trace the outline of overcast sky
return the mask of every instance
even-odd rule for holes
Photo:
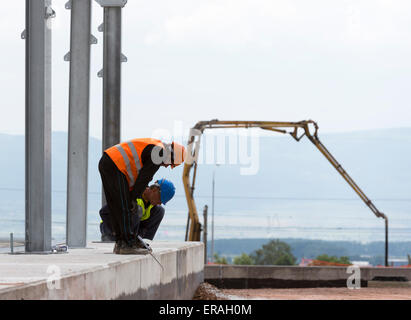
[[[282,0],[129,0],[123,11],[123,51],[129,62],[122,64],[122,139],[150,136],[159,130],[168,130],[174,135],[178,134],[174,128],[182,128],[184,133],[200,119],[294,121],[313,119],[319,123],[321,132],[351,131],[376,128],[411,127],[411,2],[404,0]],[[4,2],[0,15],[0,62],[1,74],[0,79],[2,114],[0,118],[0,133],[23,134],[25,126],[24,113],[24,41],[19,38],[25,27],[25,0]],[[56,131],[68,131],[68,95],[69,63],[63,61],[64,54],[69,51],[70,23],[70,11],[63,8],[67,0],[54,0],[52,6],[57,15],[53,20],[53,65],[52,128]],[[98,44],[92,47],[90,118],[90,135],[101,138],[102,80],[95,75],[102,67],[102,34],[96,30],[102,21],[103,9],[93,0],[92,32],[98,39]]]

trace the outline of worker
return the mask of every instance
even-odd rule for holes
[[[145,239],[153,240],[159,226],[164,216],[165,210],[161,204],[165,204],[172,199],[175,193],[175,188],[172,182],[165,179],[155,181],[155,183],[145,189],[140,199],[137,199],[138,210],[137,215],[133,213],[132,220],[132,226],[134,233]],[[101,238],[102,241],[115,241],[115,234],[111,225],[109,209],[107,205],[106,205],[101,208],[99,213],[102,220],[100,224]],[[135,216],[141,216],[140,220]]]
[[[136,214],[138,210],[136,199],[141,199],[143,193],[160,166],[173,168],[181,164],[184,160],[185,147],[175,142],[168,144],[156,139],[150,138],[142,138],[132,140],[115,145],[105,150],[99,164],[99,170],[101,177],[108,208],[112,228],[116,238],[113,252],[117,254],[139,254],[140,249],[145,247],[139,242],[131,221],[133,214]]]

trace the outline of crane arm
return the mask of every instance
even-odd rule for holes
[[[183,181],[189,213],[188,222],[190,226],[188,235],[185,236],[191,241],[200,241],[201,226],[194,199],[194,189],[198,155],[200,146],[201,136],[205,129],[238,128],[259,128],[285,134],[290,134],[296,141],[300,141],[305,135],[311,141],[345,180],[371,210],[376,216],[385,220],[386,238],[386,265],[388,265],[388,219],[386,215],[379,211],[371,201],[359,187],[318,138],[318,124],[312,120],[308,120],[296,122],[281,122],[259,121],[220,121],[216,119],[209,121],[199,121],[191,130],[187,148],[189,160],[185,162],[183,174]],[[191,170],[194,165],[193,179],[191,185],[189,179]]]

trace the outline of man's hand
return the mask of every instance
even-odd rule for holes
[[[132,200],[131,203],[131,213],[135,213],[133,214],[137,213],[138,206],[136,201],[134,200]]]
[[[138,245],[142,248],[143,248],[147,249],[150,253],[151,252],[153,251],[151,247],[148,243],[144,242],[144,240],[140,237],[142,236],[137,235],[137,238],[140,244]]]
[[[142,213],[143,215],[141,207],[139,206],[135,200],[132,200],[131,203],[131,212],[132,214],[136,214],[139,218],[140,220],[142,217]]]

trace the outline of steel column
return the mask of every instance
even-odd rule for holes
[[[90,70],[91,20],[91,0],[71,0],[66,7],[71,9],[71,33],[70,54],[64,58],[70,61],[69,107],[68,155],[67,196],[67,212],[66,235],[66,242],[69,247],[86,247],[87,243],[87,201],[88,179],[88,150],[89,128],[89,104]]]
[[[103,31],[103,69],[101,73],[103,78],[103,122],[102,147],[103,151],[108,148],[120,142],[121,126],[121,64],[124,59],[121,50],[121,39],[122,9],[127,1],[123,0],[96,0],[104,9],[104,19],[101,31]],[[104,192],[103,191],[102,203],[105,204]]]
[[[389,266],[389,262],[388,245],[388,218],[385,217],[385,266],[387,267]]]
[[[211,262],[214,262],[214,208],[215,196],[214,198],[215,192],[215,167],[213,171],[212,184],[212,221],[211,234],[212,232],[211,241]]]
[[[50,18],[54,17],[54,12],[51,8],[51,0],[26,0],[26,29],[23,36],[26,40],[26,74],[25,95],[26,99],[25,132],[25,252],[45,252],[51,250],[51,23]]]
[[[208,263],[208,259],[207,254],[208,256],[207,248],[207,244],[208,226],[208,206],[206,205],[205,204],[203,212],[204,222],[203,234],[204,252],[204,263],[205,265]]]
[[[103,150],[120,142],[121,98],[121,8],[117,7],[104,7],[104,25],[103,77]]]

